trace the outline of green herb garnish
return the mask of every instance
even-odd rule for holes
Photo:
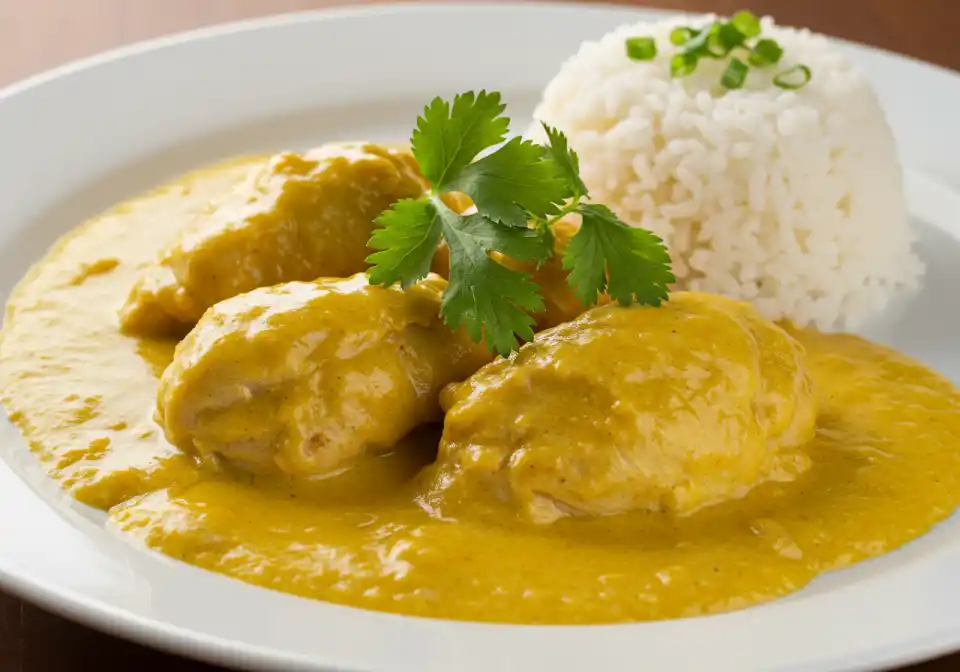
[[[687,26],[681,26],[673,29],[670,34],[670,41],[673,45],[680,46],[690,41],[694,37],[698,35],[700,31],[699,31]]]
[[[743,45],[747,38],[745,34],[738,29],[730,22],[725,24],[717,24],[715,43],[720,49],[710,50],[712,54],[719,58],[724,57],[734,49]]]
[[[690,39],[685,43],[679,46],[682,48],[680,53],[698,56],[710,56],[714,54],[710,47],[716,47],[717,43],[716,41],[719,30],[719,24],[714,23],[699,31],[691,31],[692,35]]]
[[[812,75],[810,69],[804,65],[797,65],[780,73],[773,78],[773,83],[780,88],[791,90],[798,89],[807,84],[810,80]]]
[[[674,281],[670,268],[670,259],[661,239],[648,231],[625,226],[608,207],[601,205],[585,204],[579,206],[578,211],[582,217],[581,227],[566,249],[563,260],[563,267],[571,271],[569,279],[577,297],[587,306],[596,303],[599,294],[606,293],[621,304],[628,305],[634,301],[642,304],[657,305],[665,298],[667,285]]]
[[[667,297],[667,286],[675,281],[663,241],[648,231],[626,225],[604,206],[583,203],[589,192],[580,177],[578,158],[561,132],[544,124],[548,142],[545,147],[517,137],[505,142],[509,124],[499,92],[460,93],[451,104],[437,97],[423,110],[411,139],[412,152],[431,187],[422,198],[401,200],[379,216],[368,246],[376,251],[366,259],[372,266],[368,272],[371,284],[409,286],[426,276],[441,238],[449,248],[450,280],[442,298],[441,317],[451,330],[462,326],[474,341],[485,340],[488,349],[502,355],[518,348],[517,338],[531,340],[534,321],[530,314],[544,309],[543,299],[529,274],[510,269],[491,258],[494,251],[516,260],[542,263],[553,255],[551,227],[561,218],[574,212],[582,216],[582,225],[569,244],[562,260],[575,294],[589,307],[605,292],[624,305],[635,301],[656,306]],[[441,200],[441,194],[458,191],[469,196],[477,207],[475,214],[458,215]],[[478,159],[479,154],[498,145],[496,150]]]
[[[779,44],[775,40],[769,39],[760,39],[753,47],[748,58],[750,65],[761,68],[777,64],[782,57],[783,51]]]
[[[654,39],[647,37],[636,37],[632,38],[627,38],[626,45],[627,54],[630,59],[640,61],[651,60],[655,58],[657,54],[657,47]]]
[[[747,38],[757,37],[761,32],[761,25],[757,16],[753,13],[749,11],[744,10],[734,14],[728,24],[735,28]]]
[[[675,55],[671,60],[670,65],[671,76],[675,78],[685,77],[694,72],[698,64],[698,57],[694,54],[683,53]]]
[[[749,70],[749,66],[738,58],[732,58],[728,64],[721,78],[721,84],[726,88],[731,90],[742,88]]]
[[[750,11],[740,11],[727,21],[717,21],[699,30],[688,26],[680,26],[673,29],[669,37],[670,43],[679,48],[670,61],[670,74],[675,78],[688,76],[695,71],[701,59],[724,59],[737,50],[745,50],[744,59],[734,56],[724,70],[720,83],[725,89],[740,89],[744,84],[750,67],[764,68],[779,63],[783,54],[783,48],[774,40],[769,38],[757,39],[762,31],[761,21]],[[798,65],[776,75],[772,81],[776,86],[786,89],[800,88],[809,82],[811,73],[806,65]],[[627,53],[634,60],[651,60],[656,54],[656,46],[653,39],[648,37],[627,37]],[[654,54],[645,58],[633,56],[630,45],[643,42],[645,52]]]

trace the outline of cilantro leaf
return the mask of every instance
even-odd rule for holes
[[[606,206],[581,202],[589,193],[579,174],[579,160],[563,132],[544,124],[548,145],[542,147],[517,137],[504,143],[509,124],[498,92],[461,93],[450,103],[436,97],[424,110],[411,137],[412,151],[431,187],[422,198],[401,200],[379,216],[369,242],[368,273],[371,284],[409,286],[427,275],[442,238],[446,242],[450,279],[444,292],[440,315],[451,330],[463,327],[474,341],[485,341],[488,349],[502,355],[518,348],[518,338],[532,340],[534,321],[531,314],[544,310],[544,302],[531,275],[505,265],[512,261],[541,263],[554,255],[553,227],[569,213],[580,213],[583,223],[564,251],[563,267],[570,271],[568,280],[577,297],[586,305],[595,304],[603,291],[622,304],[637,302],[656,305],[666,298],[668,287],[674,280],[664,242],[648,231],[628,227]],[[474,214],[460,215],[444,203],[452,194],[468,195],[477,208]],[[478,155],[499,144],[499,148],[477,160]]]
[[[596,303],[599,295],[606,291],[606,269],[603,262],[605,258],[600,237],[591,232],[585,220],[580,229],[569,242],[563,256],[562,264],[564,269],[569,270],[568,282],[576,297],[587,307]]]
[[[399,281],[405,289],[427,275],[442,232],[442,225],[439,214],[433,203],[425,199],[403,199],[394,204],[392,208],[383,212],[375,221],[377,226],[368,243],[368,247],[379,250],[366,258],[366,263],[373,265],[369,272],[370,284],[389,285]]]
[[[502,227],[484,215],[476,213],[471,215],[461,216],[456,225],[459,236],[468,236],[471,241],[489,251],[500,252],[517,261],[543,261],[549,257],[552,252],[552,239],[539,230],[530,228]]]
[[[534,320],[529,313],[544,310],[544,303],[537,286],[528,274],[509,269],[493,260],[488,254],[493,250],[509,256],[533,258],[540,243],[535,241],[536,231],[501,226],[479,214],[461,216],[447,209],[440,209],[444,236],[450,252],[450,281],[444,293],[440,314],[449,328],[454,329],[464,326],[471,339],[478,342],[484,337],[488,349],[499,354],[506,354],[518,347],[517,336],[524,340],[532,340]]]
[[[582,218],[581,228],[573,237],[564,254],[563,267],[571,271],[568,280],[576,295],[586,306],[596,303],[598,294],[605,292],[624,306],[634,302],[657,306],[668,297],[668,285],[676,281],[670,269],[670,259],[662,240],[651,232],[626,225],[606,206],[595,204],[579,205],[578,211]]]
[[[472,161],[483,150],[501,143],[506,136],[510,119],[501,116],[505,109],[499,93],[482,91],[478,95],[471,91],[455,96],[452,107],[438,96],[425,108],[411,137],[412,153],[420,165],[421,172],[437,191],[447,191],[447,178],[456,175]]]
[[[579,159],[576,153],[569,147],[567,138],[561,131],[541,122],[548,139],[547,153],[552,157],[562,174],[571,186],[573,197],[582,197],[588,195],[588,191],[579,174]]]
[[[543,218],[557,213],[559,205],[573,195],[570,182],[551,158],[545,155],[542,147],[527,140],[513,138],[494,152],[470,164],[448,181],[448,188],[465,193],[472,199],[481,213],[493,220],[510,226],[526,227],[530,218]]]

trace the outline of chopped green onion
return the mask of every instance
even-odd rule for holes
[[[757,67],[764,67],[777,64],[780,60],[784,51],[775,40],[769,39],[761,39],[756,43],[752,49],[748,59],[750,64]]]
[[[783,89],[792,90],[801,88],[807,84],[810,80],[812,75],[810,70],[807,66],[800,64],[786,70],[776,75],[773,80],[773,84]]]
[[[729,53],[730,49],[722,44],[719,35],[720,29],[712,31],[700,53],[701,56],[717,59],[722,59]]]
[[[741,58],[730,58],[721,77],[721,85],[727,89],[739,89],[743,87],[751,67],[764,68],[778,64],[782,58],[784,50],[775,39],[759,38],[762,31],[762,23],[755,13],[744,10],[735,14],[727,21],[717,21],[698,29],[688,26],[677,26],[670,31],[669,42],[678,48],[670,61],[670,75],[675,78],[688,76],[695,71],[701,58],[725,60],[736,50],[743,50],[745,55]],[[799,89],[811,80],[811,71],[806,65],[798,65],[779,73],[773,79],[773,84],[783,89]],[[626,39],[627,56],[634,60],[651,60],[657,56],[657,46],[653,38],[644,37]]]
[[[756,15],[749,11],[743,11],[739,12],[732,17],[729,23],[745,36],[749,38],[755,37],[759,35],[761,31],[761,27],[760,22]]]
[[[641,61],[646,61],[654,59],[657,54],[657,47],[654,39],[649,37],[631,37],[626,40],[626,49],[628,57],[632,60]]]
[[[735,26],[731,23],[727,23],[720,26],[716,36],[716,41],[723,50],[722,56],[726,56],[731,50],[742,45],[746,41],[747,36]]]
[[[670,66],[670,72],[672,77],[677,78],[684,77],[694,72],[697,66],[699,58],[696,53],[681,53],[676,55],[671,59]]]
[[[749,68],[749,66],[738,58],[732,58],[726,68],[721,78],[721,84],[727,89],[738,89],[742,87],[745,81]]]
[[[681,53],[690,54],[694,54],[699,57],[707,51],[709,41],[719,30],[719,24],[715,23],[706,27],[682,45]]]
[[[674,45],[679,46],[683,45],[700,33],[699,31],[687,26],[682,26],[673,29],[670,34],[670,42]]]

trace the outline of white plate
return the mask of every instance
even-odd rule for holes
[[[503,91],[521,130],[541,88],[578,43],[650,12],[568,6],[411,6],[289,16],[205,30],[117,51],[34,78],[0,94],[0,286],[3,295],[54,239],[82,219],[186,169],[234,153],[303,146],[335,137],[404,138],[423,103],[432,97],[484,86]],[[789,599],[727,615],[659,623],[596,627],[514,627],[407,618],[308,601],[254,587],[135,549],[102,530],[102,515],[68,500],[38,469],[14,429],[4,423],[0,477],[0,571],[3,587],[53,610],[111,632],[193,656],[232,665],[273,669],[438,672],[629,670],[816,671],[867,669],[932,656],[960,646],[960,515],[901,551],[823,578]],[[960,163],[955,158],[956,120],[960,118],[960,77],[940,69],[873,50],[845,45],[874,79],[907,163],[911,212],[922,232],[922,252],[930,266],[926,287],[898,319],[879,325],[876,335],[960,381],[960,313],[956,296],[960,281]]]

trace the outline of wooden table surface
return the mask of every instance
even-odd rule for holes
[[[0,0],[0,87],[44,69],[129,42],[219,22],[288,11],[319,8],[352,3],[327,0]],[[758,13],[770,13],[782,23],[804,25],[818,31],[912,55],[951,68],[960,69],[960,2],[953,0],[656,0],[623,4],[652,5],[674,9],[730,13],[747,5]],[[196,672],[218,668],[179,659],[107,636],[62,619],[0,592],[0,670],[7,672],[55,672],[93,669],[104,662],[131,666],[138,671],[165,670]],[[909,668],[910,672],[953,672],[960,669],[960,654]]]

